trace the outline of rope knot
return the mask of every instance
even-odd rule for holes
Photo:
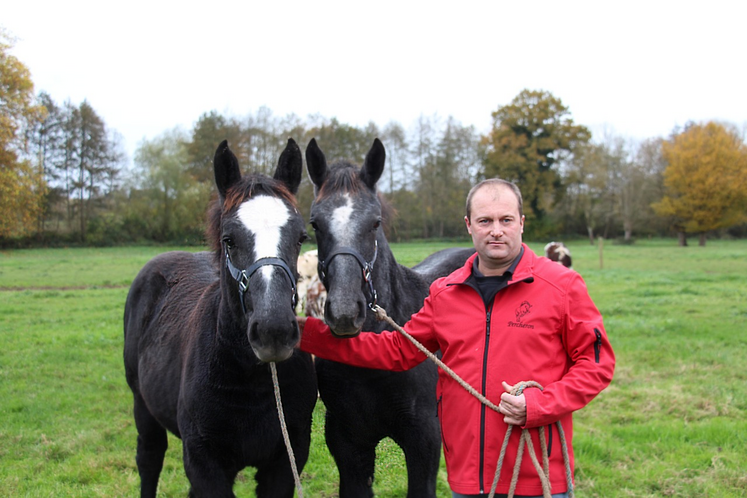
[[[380,321],[386,321],[388,317],[389,318],[385,310],[376,304],[370,309],[374,312],[374,313],[377,320]]]

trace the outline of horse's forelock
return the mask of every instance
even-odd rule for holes
[[[224,216],[229,213],[234,213],[242,203],[258,195],[264,195],[284,199],[298,213],[298,208],[296,198],[285,185],[274,179],[261,175],[253,174],[242,177],[241,181],[230,189],[228,191],[222,205],[217,197],[213,200],[208,211],[207,230],[207,238],[217,261],[220,260],[222,250],[221,245],[221,227]]]
[[[340,162],[331,167],[325,180],[317,195],[317,199],[323,199],[331,195],[341,193],[348,193],[355,194],[365,187],[359,175],[359,168],[352,164],[347,162]]]
[[[360,177],[359,172],[359,168],[353,164],[346,162],[340,162],[332,166],[324,183],[316,196],[316,202],[336,194],[346,193],[355,195],[367,188]],[[381,208],[383,226],[387,227],[396,215],[396,211],[383,195],[379,192],[375,192]]]

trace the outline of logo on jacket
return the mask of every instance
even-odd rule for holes
[[[515,311],[516,319],[517,322],[520,322],[523,317],[530,313],[532,306],[528,301],[523,301]]]
[[[527,301],[524,301],[516,308],[515,312],[516,322],[510,321],[508,322],[508,326],[511,327],[528,328],[533,329],[534,325],[522,323],[522,319],[530,313],[533,306]]]

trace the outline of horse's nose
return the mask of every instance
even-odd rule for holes
[[[294,315],[290,313],[281,313],[255,312],[249,321],[247,332],[249,342],[256,356],[263,362],[278,362],[288,359],[293,353],[296,345],[300,339],[300,332]]]
[[[355,298],[349,295],[346,295],[339,299],[331,293],[329,293],[325,305],[325,321],[329,326],[333,334],[339,336],[353,336],[358,334],[362,330],[366,315],[366,304],[362,297]]]

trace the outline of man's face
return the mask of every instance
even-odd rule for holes
[[[477,190],[473,195],[471,205],[471,219],[465,218],[468,231],[472,237],[479,259],[478,269],[485,275],[501,275],[510,265],[520,252],[524,222],[524,217],[519,214],[518,199],[510,188],[502,185],[487,185]]]

